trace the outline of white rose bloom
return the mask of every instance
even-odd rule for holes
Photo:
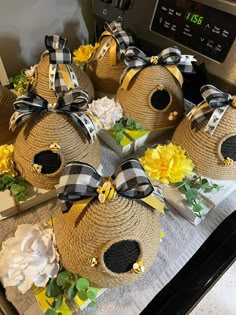
[[[90,112],[97,117],[100,122],[100,125],[96,123],[96,120],[94,121],[98,132],[101,129],[105,129],[107,130],[112,128],[115,123],[116,122],[120,120],[123,116],[123,110],[119,102],[109,98],[105,96],[105,97],[102,98],[94,101],[90,104],[89,103],[89,108],[88,112]]]
[[[56,249],[55,237],[52,227],[46,224],[40,223],[35,225],[27,224],[23,224],[18,227],[15,233],[15,236],[8,239],[2,245],[2,250],[0,253],[0,275],[2,283],[4,287],[11,286],[17,286],[19,290],[23,293],[30,289],[33,284],[39,287],[45,287],[50,277],[51,278],[55,278],[59,270],[59,255]]]

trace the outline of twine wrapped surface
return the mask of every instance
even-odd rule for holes
[[[97,139],[94,144],[90,144],[86,138],[85,134],[77,127],[75,125],[70,118],[63,114],[53,113],[45,113],[32,116],[26,124],[22,128],[17,136],[15,144],[14,157],[17,167],[24,178],[34,186],[45,189],[53,189],[58,182],[65,163],[72,161],[83,161],[92,165],[97,168],[100,163],[101,154],[99,141]],[[61,166],[57,171],[51,174],[39,174],[32,168],[35,155],[43,151],[50,150],[50,145],[56,142],[61,148],[59,154],[61,161]]]
[[[65,268],[86,278],[94,285],[100,287],[113,287],[125,285],[138,279],[142,273],[136,274],[130,270],[123,273],[112,272],[106,265],[104,261],[104,253],[114,244],[126,240],[135,241],[139,244],[140,252],[139,259],[142,260],[146,272],[152,265],[156,257],[159,247],[160,234],[159,219],[154,211],[147,208],[134,201],[119,196],[118,198],[101,204],[97,199],[94,199],[81,211],[76,204],[72,207],[68,213],[62,214],[60,210],[57,211],[55,223],[54,227],[56,235],[57,246],[61,256],[61,261]],[[93,257],[97,259],[98,263],[95,267],[90,267],[89,260]],[[122,256],[117,255],[113,260],[122,265]],[[127,256],[135,254],[131,251]],[[85,202],[79,201],[78,204]]]
[[[119,87],[119,83],[120,77],[126,67],[122,60],[116,64],[118,65],[110,65],[110,55],[109,48],[102,59],[98,59],[97,57],[105,44],[111,39],[111,36],[106,36],[101,40],[100,45],[94,56],[87,66],[87,72],[93,83],[95,90],[101,92],[111,94],[115,94]]]
[[[48,54],[45,54],[41,59],[35,70],[35,80],[32,89],[32,91],[46,99],[49,103],[53,103],[56,102],[57,97],[54,91],[49,89],[49,58]],[[81,70],[74,64],[72,64],[72,67],[76,75],[79,85],[80,89],[81,89],[87,92],[89,96],[89,101],[92,101],[94,97],[94,90],[93,85],[88,75]]]
[[[10,118],[14,111],[13,108],[13,103],[16,99],[16,95],[1,85],[0,86],[0,145],[5,144],[12,140],[14,136],[14,135],[9,129],[9,122]]]
[[[230,106],[222,118],[213,135],[211,135],[207,132],[203,132],[207,124],[207,121],[201,123],[195,128],[191,130],[191,120],[186,117],[178,126],[172,138],[172,142],[183,147],[196,166],[198,173],[209,178],[223,180],[229,180],[236,179],[236,164],[234,161],[233,165],[224,165],[224,159],[227,156],[222,156],[221,149],[221,145],[225,140],[231,136],[236,136],[236,109]],[[236,148],[236,144],[229,149],[235,152]]]
[[[123,107],[126,117],[129,117],[140,123],[142,127],[151,130],[164,130],[175,127],[180,120],[184,109],[184,103],[183,94],[180,85],[170,72],[164,66],[151,66],[142,70],[134,77],[130,83],[128,90],[125,90],[120,87],[117,92],[116,97]],[[169,93],[170,101],[166,108],[162,110],[158,110],[152,107],[151,100],[152,94],[161,86]],[[169,120],[168,118],[171,112],[178,112],[178,114],[174,120]]]

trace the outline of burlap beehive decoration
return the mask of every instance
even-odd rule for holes
[[[116,97],[123,107],[126,117],[130,117],[137,122],[141,123],[142,127],[151,130],[158,130],[162,131],[176,126],[181,119],[182,114],[184,110],[184,100],[181,87],[183,82],[183,77],[177,65],[180,67],[181,53],[177,48],[168,48],[164,50],[157,56],[148,57],[139,49],[135,47],[131,47],[126,50],[124,61],[127,67],[126,71],[122,75],[121,79],[122,83],[117,92]],[[188,60],[181,62],[182,71],[192,71],[190,55]],[[188,68],[186,65],[188,62]]]
[[[144,206],[133,200],[146,197],[152,193],[152,187],[138,160],[131,159],[124,162],[111,178],[101,178],[93,168],[82,163],[71,163],[66,166],[60,181],[58,193],[58,198],[63,200],[61,210],[57,211],[54,227],[57,245],[61,262],[66,269],[88,279],[94,285],[100,287],[113,287],[125,285],[136,280],[151,267],[158,252],[160,235],[159,224],[159,219],[153,209]],[[74,201],[78,201],[71,207],[70,201]],[[91,196],[95,198],[82,199]]]
[[[213,86],[209,85],[205,85],[201,90],[203,96],[206,102],[204,102],[192,110],[188,115],[178,126],[173,136],[172,142],[181,146],[186,149],[186,151],[196,166],[197,172],[202,175],[214,179],[231,180],[236,178],[236,97],[222,92]]]
[[[102,34],[100,38],[99,46],[96,52],[88,64],[87,68],[87,72],[91,79],[94,85],[95,91],[111,94],[115,94],[119,86],[119,82],[120,76],[124,70],[125,66],[123,61],[123,57],[125,50],[129,45],[133,43],[133,39],[124,31],[122,29],[121,23],[117,22],[113,22],[109,24],[105,22],[105,30]]]
[[[48,50],[42,54],[41,58],[37,66],[35,67],[34,82],[32,86],[32,91],[46,99],[48,102],[53,103],[56,101],[57,97],[61,95],[65,92],[71,89],[79,86],[83,90],[89,95],[89,102],[93,101],[94,95],[94,90],[93,85],[90,79],[86,73],[78,68],[73,62],[72,64],[72,58],[70,50],[66,46],[67,40],[57,35],[51,36],[45,36],[45,45]]]
[[[34,94],[18,97],[14,105],[16,112],[12,117],[10,126],[14,129],[23,123],[15,142],[14,159],[21,174],[26,180],[36,187],[47,189],[52,189],[58,183],[60,176],[65,164],[72,160],[76,160],[85,161],[97,167],[100,163],[100,144],[96,137],[95,128],[93,123],[89,116],[84,113],[86,109],[88,101],[88,94],[78,88],[65,93],[63,97],[58,98],[57,102],[52,104],[38,96]]]
[[[14,135],[9,129],[9,122],[10,118],[13,113],[14,109],[13,108],[13,102],[14,102],[16,98],[15,94],[14,94],[6,88],[4,87],[0,84],[0,145],[5,144],[12,140],[12,139]]]

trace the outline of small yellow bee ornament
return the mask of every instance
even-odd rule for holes
[[[145,269],[143,265],[143,262],[141,261],[137,261],[137,262],[133,264],[133,267],[132,272],[136,273],[137,274],[138,274],[145,271]]]
[[[42,172],[42,165],[37,164],[33,164],[32,168],[33,166],[33,171],[39,174]]]
[[[234,163],[234,162],[231,158],[227,157],[224,159],[224,165],[228,166],[232,166]]]
[[[94,257],[93,257],[89,259],[89,265],[92,267],[96,267],[94,266],[98,265],[98,262],[96,258]]]
[[[103,185],[98,187],[97,189],[98,197],[98,201],[99,199],[100,203],[104,203],[106,199],[107,200],[110,200],[116,197],[117,194],[114,185],[110,182],[112,181],[105,181]]]
[[[61,148],[59,144],[56,142],[55,142],[51,144],[50,147],[51,151],[54,153],[58,153],[59,152]]]

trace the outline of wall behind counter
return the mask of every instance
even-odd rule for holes
[[[45,35],[58,34],[63,36],[68,39],[68,46],[72,51],[81,44],[88,43],[93,37],[93,22],[91,12],[91,0],[2,0],[0,3],[0,55],[4,63],[7,73],[9,77],[19,73],[22,69],[38,62],[41,54],[45,49],[44,40]]]

